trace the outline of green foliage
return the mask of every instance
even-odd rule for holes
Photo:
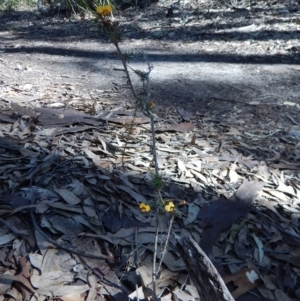
[[[152,183],[156,191],[160,191],[164,186],[164,182],[161,176],[157,174],[154,174],[152,179]]]
[[[72,13],[82,11],[82,10],[95,12],[97,6],[101,6],[110,5],[114,9],[121,6],[128,4],[129,6],[133,5],[134,7],[137,2],[136,0],[40,0],[41,5],[44,9],[43,11],[39,9],[39,11],[44,12],[58,12],[63,9],[65,11]],[[0,10],[7,10],[20,8],[25,7],[37,7],[37,0],[0,0]]]
[[[97,6],[102,5],[103,0],[66,0],[65,1],[70,3],[67,5],[72,6],[72,4],[74,9],[75,5],[77,7],[85,10],[89,10],[95,12]]]
[[[97,6],[99,1],[97,0],[38,0],[38,10],[43,13],[49,13],[53,12],[55,13],[63,11],[69,13],[77,13],[81,11],[94,11]]]
[[[65,3],[64,4],[67,10],[68,11],[72,12],[80,10],[85,10],[95,12],[97,7],[100,6],[109,5],[113,7],[114,7],[113,2],[113,0],[62,0],[60,1]],[[55,0],[50,0],[53,1]]]
[[[39,6],[43,9],[38,8],[42,12],[52,12],[50,11],[58,12],[60,8],[68,12],[72,13],[73,12],[77,12],[82,10],[95,12],[97,6],[102,5],[110,5],[114,8],[114,0],[40,0]],[[7,10],[21,8],[25,6],[33,7],[37,7],[37,0],[0,0],[0,10]]]
[[[98,3],[97,6],[99,5],[103,6],[108,5],[112,7],[113,9],[115,6],[114,0],[97,0]]]
[[[24,6],[34,6],[36,5],[36,1],[34,0],[0,0],[0,10],[9,10],[15,8],[16,8]]]
[[[74,11],[76,7],[77,8],[90,11],[95,12],[97,7],[100,6],[111,5],[109,6],[114,7],[114,0],[61,0],[64,1],[66,3],[66,7],[71,11]]]

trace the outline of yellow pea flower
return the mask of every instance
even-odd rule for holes
[[[173,212],[175,208],[174,203],[173,202],[169,202],[166,206],[165,204],[165,210],[168,212]]]
[[[155,102],[154,101],[150,101],[149,106],[150,108],[154,108],[155,106]]]
[[[104,16],[106,16],[110,15],[111,11],[112,13],[112,7],[110,5],[107,5],[103,6],[97,6],[96,11],[99,15],[100,14]]]
[[[144,203],[140,203],[139,207],[142,212],[146,212],[150,211],[150,206]]]

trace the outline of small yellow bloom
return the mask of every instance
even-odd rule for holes
[[[103,6],[97,6],[96,11],[99,15],[100,14],[104,16],[106,16],[110,15],[111,11],[112,13],[112,7],[110,5],[107,5]]]
[[[168,212],[173,212],[175,208],[174,203],[173,202],[169,202],[166,206],[165,204],[165,210]]]
[[[153,108],[155,106],[155,102],[154,101],[150,101],[149,106],[151,108]]]
[[[150,211],[150,206],[144,203],[140,203],[139,207],[142,212],[146,212]]]

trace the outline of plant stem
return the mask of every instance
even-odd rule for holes
[[[157,253],[158,239],[158,231],[159,227],[158,222],[159,224],[158,217],[158,209],[157,207],[155,215],[156,223],[156,229],[154,247],[153,261],[152,270],[152,279],[153,295],[154,301],[157,301],[157,295],[156,291],[157,279],[156,262]]]
[[[156,176],[159,176],[157,156],[156,149],[156,144],[154,122],[154,116],[149,109],[150,98],[149,87],[149,76],[152,69],[146,57],[145,58],[147,62],[148,68],[148,72],[145,74],[146,78],[146,84],[144,87],[144,91],[146,95],[145,100],[138,97],[133,86],[126,59],[126,57],[122,52],[119,46],[119,41],[111,38],[111,42],[113,43],[116,48],[121,61],[124,68],[124,70],[129,86],[134,98],[136,99],[136,111],[139,104],[139,106],[144,115],[150,118],[151,127],[152,143],[152,151]],[[157,277],[160,271],[164,256],[166,252],[172,226],[174,219],[174,215],[172,215],[169,226],[167,236],[158,266],[158,268],[156,268],[157,249],[158,245],[159,228],[158,209],[157,205],[155,216],[156,222],[156,230],[154,246],[153,262],[152,271],[153,296],[153,300],[158,301],[157,294]],[[157,190],[158,200],[159,203],[162,199],[159,189]],[[133,121],[131,125],[133,126]]]
[[[172,214],[169,225],[168,230],[167,236],[166,239],[164,246],[158,266],[157,271],[156,269],[156,274],[159,274],[160,270],[163,260],[164,257],[166,252],[168,243],[170,238],[170,235],[174,219],[175,215],[173,214]]]
[[[116,48],[121,61],[124,68],[125,73],[130,87],[130,89],[133,95],[136,100],[141,101],[141,99],[137,96],[131,80],[131,76],[130,76],[126,60],[119,46],[119,45],[118,41],[113,41],[113,45],[114,44]]]

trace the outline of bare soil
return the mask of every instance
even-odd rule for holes
[[[151,74],[151,91],[153,99],[159,104],[177,106],[193,111],[204,113],[217,110],[221,115],[224,111],[240,109],[245,110],[253,109],[253,105],[267,105],[268,112],[274,116],[291,114],[295,122],[300,122],[299,117],[294,107],[299,105],[300,87],[299,83],[300,67],[300,54],[299,30],[300,16],[299,3],[280,1],[251,1],[251,7],[241,8],[228,3],[187,1],[176,6],[170,19],[165,15],[173,2],[163,1],[141,10],[133,7],[114,16],[123,27],[122,49],[131,54],[131,67],[141,70],[146,69],[144,54],[154,68]],[[2,89],[8,86],[21,87],[27,84],[31,85],[33,94],[43,93],[48,89],[60,86],[70,85],[84,97],[94,90],[115,90],[127,100],[131,97],[126,89],[120,62],[114,53],[114,48],[90,19],[85,17],[43,16],[33,9],[2,13],[0,34],[0,72]],[[286,126],[293,125],[285,119]],[[135,83],[139,86],[139,79],[135,78]]]

